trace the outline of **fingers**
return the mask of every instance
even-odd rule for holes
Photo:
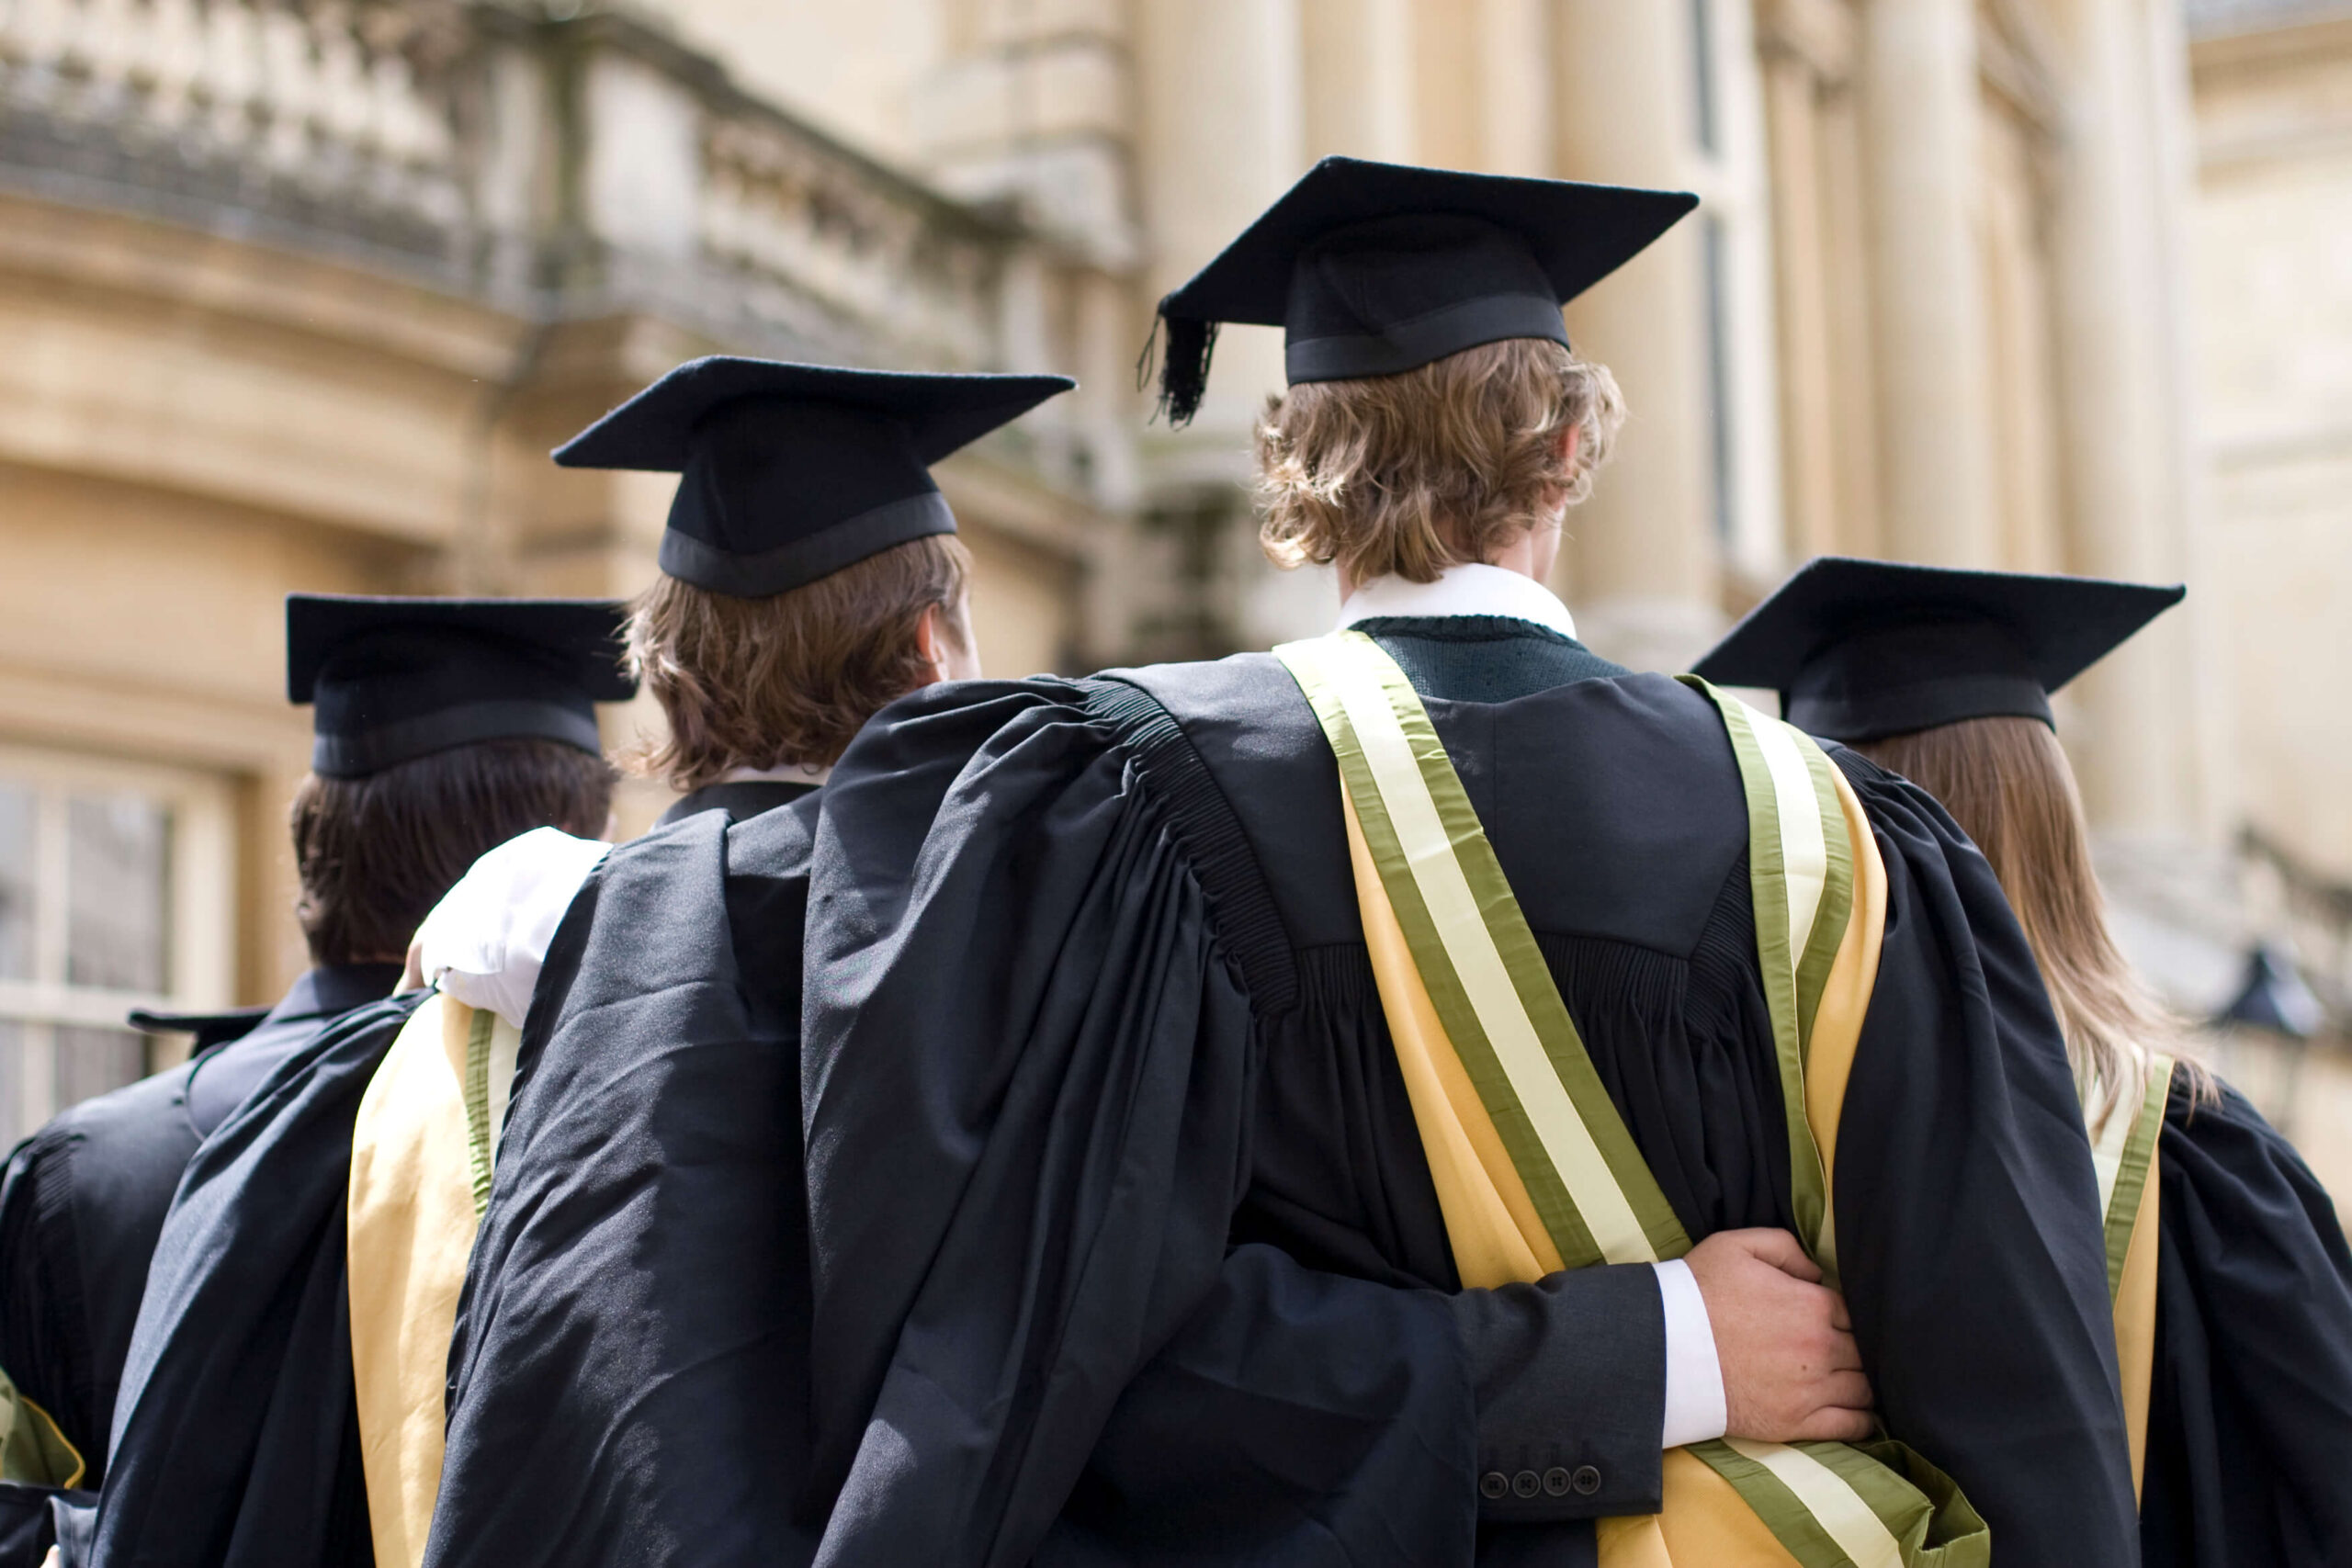
[[[1851,1323],[1842,1296],[1832,1292],[1831,1325],[1842,1334],[1851,1334]]]
[[[1828,1373],[1818,1383],[1823,1406],[1859,1411],[1869,1411],[1874,1403],[1871,1390],[1866,1378],[1858,1370]]]
[[[1793,1235],[1785,1231],[1768,1227],[1723,1233],[1736,1245],[1751,1256],[1776,1268],[1796,1279],[1810,1283],[1819,1282],[1822,1271],[1804,1252]]]
[[[1871,1440],[1876,1435],[1876,1421],[1867,1411],[1837,1407],[1823,1407],[1801,1423],[1791,1441],[1835,1441],[1853,1443]]]

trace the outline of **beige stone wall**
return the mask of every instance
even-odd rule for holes
[[[2200,42],[2195,54],[2199,186],[2195,222],[2196,313],[2203,416],[2198,440],[2211,465],[2211,514],[2208,551],[2231,714],[2238,789],[2247,818],[2340,878],[2352,879],[2352,728],[2329,705],[2339,673],[2352,663],[2352,29],[2349,18]]]
[[[652,0],[650,30],[616,12],[566,21],[562,51],[516,30],[415,46],[379,74],[374,124],[408,126],[395,158],[351,124],[311,121],[303,144],[367,158],[407,205],[314,242],[293,207],[201,219],[161,191],[131,199],[0,149],[0,742],[187,766],[228,782],[239,807],[236,990],[266,997],[298,965],[278,811],[302,759],[302,719],[278,701],[276,600],[289,588],[627,594],[648,581],[671,481],[554,470],[546,448],[664,367],[715,346],[874,363],[1070,370],[1085,390],[941,469],[973,547],[983,657],[1001,674],[1261,645],[1325,623],[1328,579],[1277,580],[1254,557],[1244,494],[1249,421],[1281,377],[1278,333],[1228,330],[1204,415],[1185,432],[1150,424],[1131,370],[1155,301],[1327,152],[1698,190],[1702,212],[1568,311],[1571,336],[1618,371],[1634,411],[1615,466],[1572,527],[1559,578],[1593,643],[1635,664],[1678,666],[1793,564],[1825,550],[2191,581],[2192,604],[2065,695],[2061,720],[2099,831],[2154,864],[2253,820],[2317,864],[2352,877],[2352,729],[2313,699],[2347,659],[2342,512],[2352,468],[2352,20],[2299,6],[2188,44],[2172,0]],[[278,186],[301,164],[276,104],[204,130]],[[345,40],[328,34],[288,102],[330,102]],[[38,82],[107,85],[104,51]],[[445,253],[417,250],[419,214],[463,232]],[[622,826],[649,822],[662,797],[633,785]],[[35,47],[11,32],[0,11],[0,73]],[[656,721],[643,704],[607,726],[618,743]]]

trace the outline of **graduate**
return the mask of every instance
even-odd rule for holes
[[[2055,731],[2050,695],[2184,596],[2182,588],[1823,558],[1805,566],[1748,615],[1698,667],[1714,681],[1776,689],[1792,724],[1850,745],[1933,794],[1984,852],[2022,921],[2055,1004],[2096,1146],[2107,1210],[2108,1263],[2141,1508],[2143,1562],[2150,1565],[2318,1564],[2352,1561],[2352,1493],[2341,1467],[2352,1446],[2352,1257],[2330,1200],[2293,1149],[2242,1096],[2179,1051],[2178,1029],[2150,998],[2109,933],[2076,782]]]
[[[1196,407],[1219,321],[1283,325],[1289,382],[1257,434],[1266,540],[1278,560],[1338,566],[1344,629],[1266,655],[1069,680],[957,683],[903,699],[869,724],[832,773],[809,872],[803,1086],[812,1248],[814,1468],[832,1506],[820,1562],[1148,1561],[1155,1507],[1227,1517],[1227,1561],[2128,1563],[2138,1555],[2094,1171],[2056,1020],[1994,876],[1932,801],[1891,774],[1691,685],[1618,669],[1588,650],[1541,580],[1617,421],[1614,384],[1568,348],[1558,306],[1636,254],[1692,205],[1688,197],[1330,160],[1319,164],[1203,272],[1164,300],[1169,412]],[[1488,1445],[1475,1404],[1423,1395],[1464,1341],[1426,1323],[1382,1363],[1261,1354],[1250,1333],[1187,1351],[1192,1405],[1260,1435],[1216,1472],[1170,1464],[1157,1430],[1125,1423],[1250,1247],[1331,1273],[1402,1287],[1398,1302],[1558,1280],[1610,1283],[1616,1293],[1594,1322],[1625,1388],[1560,1386],[1547,1452]],[[1658,1452],[1669,1263],[1742,1226],[1789,1230],[1843,1294],[1890,1442],[1865,1441],[1860,1399],[1799,1448],[1744,1426],[1738,1401]]]
[[[632,621],[633,659],[668,715],[672,738],[652,762],[688,795],[660,831],[597,861],[536,833],[488,856],[426,922],[421,968],[451,995],[531,1020],[458,1333],[439,1502],[429,1524],[432,1563],[773,1563],[808,1561],[820,1542],[827,1501],[808,1485],[808,1239],[802,1191],[797,1030],[805,871],[824,777],[856,727],[891,696],[973,671],[959,548],[946,536],[893,544],[883,535],[873,555],[784,588],[675,559]],[[1661,1392],[1609,1368],[1618,1359],[1656,1374],[1630,1332],[1590,1332],[1623,1291],[1596,1277],[1567,1290],[1434,1293],[1308,1272],[1267,1247],[1238,1249],[1204,1308],[1130,1392],[1107,1444],[1147,1447],[1166,1496],[1120,1498],[1106,1535],[1075,1514],[1059,1549],[1125,1556],[1140,1527],[1156,1547],[1221,1553],[1270,1515],[1311,1534],[1301,1502],[1337,1482],[1418,1463],[1416,1427],[1393,1414],[1475,1413],[1482,1427],[1658,1449]],[[854,482],[888,516],[899,495],[933,496],[922,468],[840,438],[841,408],[855,398],[870,420],[910,425],[912,450],[933,457],[1056,389],[1032,378],[899,376],[737,363],[723,381],[691,365],[657,383],[560,453],[560,461],[684,467],[674,526],[707,531],[714,509],[733,519],[732,554],[763,556],[856,527],[826,497]],[[1733,1245],[1720,1250],[1716,1288],[1733,1305],[1720,1360],[1701,1307],[1685,1400],[1722,1406],[1726,1382],[1791,1431],[1818,1415],[1836,1373],[1789,1371],[1839,1334],[1829,1297]],[[1244,1366],[1268,1390],[1298,1366],[1353,1408],[1204,1400],[1204,1375],[1229,1380]],[[1636,1388],[1611,1406],[1612,1377]]]
[[[611,852],[535,834],[489,857],[430,919],[420,940],[421,970],[452,998],[525,1022],[506,1122],[448,1353],[446,1428],[437,1387],[407,1480],[378,1509],[378,1563],[768,1564],[806,1561],[813,1538],[796,1511],[806,1472],[807,1241],[798,1108],[797,984],[806,856],[829,768],[870,714],[909,690],[978,672],[967,604],[969,558],[928,467],[1072,386],[1063,377],[899,373],[720,357],[680,366],[555,452],[563,466],[681,473],[654,583],[631,607],[628,656],[667,717],[667,738],[635,762],[682,793],[653,834]]]
[[[314,706],[313,762],[291,813],[302,895],[298,912],[318,966],[279,1010],[312,1012],[305,1028],[270,1024],[197,1059],[177,1111],[187,1126],[186,1174],[154,1179],[167,1203],[125,1355],[107,1472],[96,1511],[69,1510],[62,1546],[67,1562],[311,1563],[365,1559],[367,1517],[358,1501],[345,1280],[345,1189],[357,1100],[414,999],[389,1001],[413,925],[488,847],[538,826],[597,833],[607,819],[614,776],[600,750],[594,705],[627,699],[634,686],[619,669],[619,606],[601,602],[292,596],[287,606],[289,699]]]

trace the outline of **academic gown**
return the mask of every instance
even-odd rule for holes
[[[17,1147],[0,1183],[0,1364],[29,1397],[48,1410],[86,1461],[91,1487],[103,1478],[117,1392],[156,1243],[184,1172],[198,1146],[277,1066],[348,1010],[389,995],[399,979],[399,964],[323,966],[305,974],[276,1006],[238,1024],[227,1014],[191,1061],[68,1109]]]
[[[351,1373],[345,1215],[350,1145],[360,1100],[381,1059],[425,993],[416,990],[350,1011],[282,1058],[195,1155],[163,1229],[126,1363],[109,1471],[95,1516],[60,1514],[64,1561],[154,1568],[318,1568],[372,1561]]]
[[[490,1199],[472,1253],[451,1348],[447,1443],[425,1561],[437,1565],[786,1563],[806,1561],[810,1539],[795,1519],[793,1478],[805,1472],[807,1258],[797,1100],[797,995],[806,856],[819,806],[814,786],[754,780],[708,787],[673,805],[657,831],[613,850],[575,899],[552,940],[524,1032]]]
[[[809,1484],[809,1260],[799,1131],[799,967],[807,868],[819,803],[810,798],[744,821],[701,818],[616,850],[567,913],[543,969],[453,1349],[449,1440],[426,1561],[434,1564],[790,1565],[818,1549],[828,1499]],[[1181,1333],[1130,1385],[1103,1437],[1107,1474],[1125,1479],[1073,1506],[1051,1545],[1055,1562],[1124,1562],[1171,1554],[1215,1562],[1257,1548],[1283,1562],[1316,1559],[1323,1497],[1353,1486],[1376,1499],[1419,1474],[1429,1432],[1476,1433],[1512,1467],[1600,1458],[1619,1471],[1656,1465],[1664,1363],[1657,1288],[1647,1269],[1602,1270],[1572,1282],[1446,1295],[1311,1272],[1266,1247],[1240,1247]],[[1464,1493],[1455,1524],[1469,1529],[1476,1499]]]
[[[813,1256],[813,1414],[818,1486],[838,1495],[820,1562],[1003,1562],[1149,1554],[1120,1533],[1136,1500],[1180,1492],[1148,1444],[1115,1441],[1138,1371],[1220,1285],[1227,1248],[1255,1243],[1332,1273],[1442,1292],[1459,1282],[1363,941],[1333,757],[1296,684],[1267,656],[1075,680],[963,683],[904,698],[873,721],[834,771],[810,868],[803,1092]],[[2125,1564],[2138,1556],[2094,1176],[2061,1040],[2028,948],[1984,861],[1923,793],[1840,750],[1886,864],[1889,900],[1881,969],[1846,1100],[1835,1175],[1838,1257],[1856,1334],[1888,1427],[1962,1483],[2009,1565]],[[1790,1223],[1785,1124],[1755,947],[1742,786],[1719,716],[1703,696],[1663,677],[1628,674],[1532,623],[1465,618],[1365,624],[1421,692],[1610,1094],[1689,1234]],[[1326,1421],[1322,1477],[1402,1438],[1408,1462],[1289,1498],[1287,1551],[1227,1560],[1442,1562],[1590,1560],[1587,1524],[1504,1524],[1474,1509],[1481,1443],[1460,1418],[1301,1355],[1203,1389]],[[1646,1474],[1598,1476],[1613,1514],[1656,1507],[1655,1438]]]
[[[2197,1104],[2185,1075],[2176,1075],[2161,1134],[2157,1323],[2142,1511],[2143,1560],[2148,1568],[2310,1568],[2352,1561],[2352,1256],[2330,1200],[2294,1150],[2238,1092],[2223,1086],[2220,1104]]]

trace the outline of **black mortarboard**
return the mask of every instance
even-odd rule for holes
[[[594,705],[628,700],[636,686],[621,664],[625,605],[610,601],[418,598],[290,594],[287,600],[288,700],[314,705],[313,771],[326,776],[358,777],[451,747],[500,739],[549,739],[594,754],[601,750]]]
[[[1160,402],[1173,423],[1189,421],[1202,399],[1217,324],[1228,322],[1284,326],[1287,380],[1297,383],[1398,374],[1473,346],[1511,338],[1544,338],[1567,344],[1559,309],[1644,249],[1698,203],[1691,194],[1458,172],[1332,156],[1320,161],[1213,261],[1159,303],[1167,329]]]
[[[928,471],[930,465],[1076,384],[1060,376],[888,372],[712,355],[680,366],[605,415],[552,454],[560,466],[681,473],[658,558],[664,573],[709,591],[738,597],[763,597],[801,586],[897,544],[956,530],[954,516]]]
[[[1751,612],[1696,664],[1695,673],[1720,684],[1770,688],[1780,692],[1784,718],[1809,733],[1852,743],[1977,717],[2016,715],[2052,723],[2048,696],[2182,598],[2186,589],[2078,577],[1968,570],[1840,557],[1810,561]]]

